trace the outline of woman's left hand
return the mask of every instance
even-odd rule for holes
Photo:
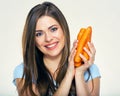
[[[90,50],[88,50],[88,49],[84,47],[84,51],[89,55],[89,60],[86,59],[84,55],[80,54],[80,56],[82,59],[84,64],[79,67],[76,68],[76,73],[77,71],[81,72],[79,71],[84,72],[94,63],[96,50],[93,43],[89,42],[88,41],[88,46]]]

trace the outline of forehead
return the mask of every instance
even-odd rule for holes
[[[36,25],[36,31],[38,29],[42,29],[50,27],[51,25],[55,25],[60,26],[58,22],[53,18],[49,16],[43,16],[39,18]]]

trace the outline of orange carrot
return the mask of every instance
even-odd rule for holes
[[[85,45],[84,47],[88,49],[89,50],[88,44],[87,43],[90,42],[91,42],[92,28],[89,36],[88,35],[87,41]],[[86,58],[88,60],[89,59],[89,55],[83,50],[83,54]]]
[[[78,45],[76,49],[77,50],[76,54],[74,58],[75,67],[77,67],[81,65],[82,63],[82,59],[80,57],[80,53],[84,55],[87,59],[89,58],[88,54],[83,50],[83,47],[86,47],[88,50],[87,42],[92,40],[91,39],[92,28],[89,26],[87,29],[83,28],[82,27],[77,37],[78,41]]]
[[[74,58],[75,67],[76,66],[80,66],[81,64],[80,60],[81,62],[80,58],[81,59],[79,56],[79,55],[82,50],[82,48],[79,50],[77,45],[76,51],[77,50],[76,54]],[[78,34],[77,38],[78,42],[78,45],[80,45],[80,40],[85,32],[87,30],[85,28],[81,28],[79,33]]]

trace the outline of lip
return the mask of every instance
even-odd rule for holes
[[[58,42],[52,42],[54,43],[46,44],[45,47],[46,48],[49,50],[52,50],[56,48],[58,44]]]

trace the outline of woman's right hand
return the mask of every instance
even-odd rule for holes
[[[54,95],[55,96],[68,96],[71,86],[73,78],[74,78],[75,73],[74,62],[74,58],[76,51],[77,44],[77,40],[73,43],[73,47],[70,54],[68,58],[68,66],[67,71],[65,75],[65,76],[60,84],[59,88],[57,90]]]
[[[73,44],[73,46],[71,50],[70,55],[68,59],[68,64],[67,75],[68,73],[71,77],[72,75],[72,79],[74,77],[75,73],[74,61],[74,57],[76,53],[77,43],[79,41],[75,40]]]

